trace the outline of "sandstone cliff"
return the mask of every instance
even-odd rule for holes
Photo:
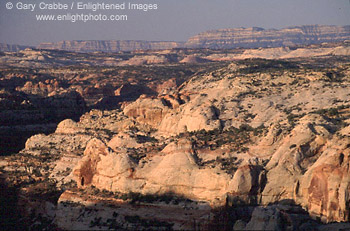
[[[192,37],[186,42],[185,47],[196,48],[227,49],[238,48],[238,47],[247,48],[270,47],[292,46],[312,44],[317,44],[325,42],[332,42],[348,40],[350,39],[350,26],[331,26],[312,25],[308,26],[299,26],[286,28],[278,30],[276,29],[266,29],[254,27],[252,28],[240,28],[228,29],[214,30],[201,33]]]
[[[70,51],[79,52],[94,52],[98,51],[103,52],[115,52],[123,51],[146,50],[153,50],[168,49],[180,47],[182,43],[177,42],[147,41],[125,40],[104,40],[106,41],[98,40],[78,40],[76,41],[63,41],[55,43],[42,43],[36,48],[41,49],[53,49]]]
[[[222,49],[245,48],[274,47],[291,47],[303,45],[318,44],[329,42],[336,42],[350,40],[350,26],[336,26],[314,25],[305,25],[285,28],[281,29],[266,29],[255,27],[247,28],[220,29],[203,32],[190,38],[185,42],[159,41],[127,40],[79,40],[41,43],[36,47],[37,49],[60,50],[78,52],[113,52],[143,50],[157,50],[177,48],[199,48]],[[0,51],[7,51],[16,52],[31,47],[29,46],[11,45],[2,43],[0,45]],[[207,60],[200,58],[187,57],[181,62],[206,62]]]
[[[350,26],[334,26],[312,25],[298,26],[280,29],[266,29],[255,27],[247,28],[222,29],[203,32],[190,38],[185,43],[181,42],[157,42],[149,41],[119,40],[111,40],[101,41],[97,40],[89,41],[63,41],[55,43],[42,43],[36,48],[41,49],[54,49],[81,52],[93,52],[97,51],[108,52],[128,51],[139,50],[152,50],[178,48],[184,47],[189,48],[231,49],[236,48],[280,47],[288,46],[295,46],[315,44],[320,44],[326,42],[334,42],[350,40]],[[203,59],[197,60],[186,58],[182,62],[203,62]]]

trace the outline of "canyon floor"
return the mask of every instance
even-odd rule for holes
[[[27,49],[19,52],[1,52],[0,57],[0,171],[2,228],[16,230],[209,230],[350,230],[350,43],[329,43],[302,47],[283,48],[217,50],[203,49],[178,49],[109,53],[77,53],[65,51]]]

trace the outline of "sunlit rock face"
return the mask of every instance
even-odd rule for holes
[[[126,153],[117,153],[113,151],[100,141],[95,139],[88,144],[82,159],[73,171],[74,176],[80,187],[85,187],[91,185],[101,189],[120,192],[138,192],[144,194],[156,194],[161,195],[167,193],[172,193],[196,200],[209,202],[214,205],[224,205],[226,202],[226,193],[236,190],[239,191],[238,187],[232,179],[230,175],[219,169],[202,168],[198,165],[196,156],[192,147],[192,143],[187,140],[180,140],[175,143],[171,143],[167,146],[159,153],[148,159],[142,164],[135,164]],[[238,178],[243,178],[244,190],[249,192],[253,186],[254,179],[250,179],[250,170],[239,174]]]

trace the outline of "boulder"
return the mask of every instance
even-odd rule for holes
[[[59,123],[55,132],[56,133],[68,134],[72,134],[76,133],[83,132],[86,130],[84,129],[79,127],[77,123],[74,121],[70,119],[66,119]]]

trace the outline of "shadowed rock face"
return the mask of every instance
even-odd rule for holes
[[[53,132],[57,123],[63,119],[70,118],[77,119],[86,111],[86,105],[84,100],[78,92],[74,91],[67,91],[53,92],[47,97],[38,95],[26,94],[21,92],[3,91],[0,95],[0,144],[1,150],[0,155],[7,155],[17,152],[23,148],[24,144],[29,137],[40,132],[47,134]]]

